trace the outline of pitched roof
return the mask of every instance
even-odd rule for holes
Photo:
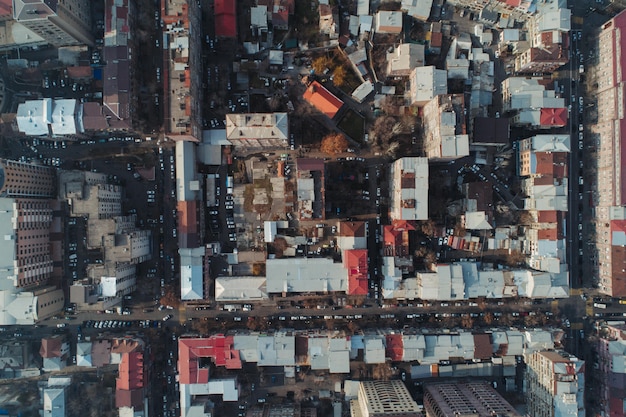
[[[314,81],[309,86],[304,93],[303,97],[306,101],[317,109],[317,110],[331,118],[333,118],[341,108],[343,106],[343,102],[337,97],[325,88],[323,85],[316,81]]]
[[[568,112],[567,108],[542,108],[540,111],[540,126],[566,126],[568,119]]]
[[[353,250],[347,250],[343,251],[343,263],[348,272],[348,294],[353,295],[368,295],[368,272],[367,249],[355,249]]]
[[[215,35],[221,37],[237,37],[236,22],[236,4],[235,0],[215,0],[214,6],[215,24]]]
[[[216,366],[223,366],[227,369],[241,369],[242,365],[241,359],[238,350],[234,350],[233,345],[233,336],[225,336],[220,334],[205,338],[188,338],[179,339],[179,354],[178,367],[181,384],[186,384],[207,383],[209,376],[209,368],[201,365],[202,358],[211,358]]]
[[[388,357],[393,361],[402,361],[404,349],[403,344],[403,339],[401,334],[386,334],[386,357]]]
[[[123,354],[118,370],[119,374],[117,380],[116,386],[118,390],[132,390],[142,388],[144,385],[143,353],[139,351],[132,352]]]
[[[42,338],[41,342],[40,355],[43,358],[56,358],[61,357],[61,348],[63,343],[63,339],[60,335],[47,338]]]
[[[345,221],[340,223],[339,234],[340,236],[357,237],[365,237],[365,222],[361,221],[355,221],[353,222]]]

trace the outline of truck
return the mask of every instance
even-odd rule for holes
[[[606,309],[607,307],[607,305],[603,303],[594,303],[593,306],[595,308]]]
[[[216,176],[213,174],[207,174],[206,177],[206,203],[207,207],[211,207],[218,206],[219,202],[216,196]]]

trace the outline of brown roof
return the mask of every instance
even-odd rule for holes
[[[490,337],[488,334],[474,334],[474,359],[488,359],[492,357],[492,347]]]
[[[124,407],[134,407],[138,411],[143,408],[143,389],[125,390],[117,389],[116,392],[115,400],[117,408]]]
[[[92,67],[88,66],[74,66],[70,67],[67,67],[67,72],[69,77],[73,79],[89,79],[93,78],[93,71]]]
[[[177,207],[178,211],[179,243],[179,247],[184,248],[196,248],[199,244],[199,234],[197,222],[197,205],[196,201],[179,201]]]
[[[324,163],[323,159],[315,158],[297,158],[296,161],[297,171],[324,171]]]
[[[47,338],[42,338],[41,342],[40,355],[43,358],[57,358],[61,357],[61,349],[63,342],[63,336],[54,336]]]
[[[617,297],[626,297],[626,271],[626,248],[622,246],[611,246],[612,254],[611,262],[612,266],[612,274],[611,278],[612,292],[612,296]]]
[[[106,130],[108,127],[107,119],[103,113],[103,108],[99,103],[95,102],[87,102],[83,104],[83,123],[85,130]]]
[[[340,228],[339,232],[340,236],[351,237],[365,237],[365,222],[361,221],[351,222],[343,221],[345,222],[340,222]]]

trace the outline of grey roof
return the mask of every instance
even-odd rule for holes
[[[322,258],[292,258],[290,259],[268,259],[266,265],[267,287],[267,293],[273,293],[288,292],[292,293],[307,292],[347,291],[347,272],[341,263],[334,263],[332,259]]]

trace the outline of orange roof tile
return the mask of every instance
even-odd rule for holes
[[[561,127],[566,125],[568,120],[568,112],[567,108],[542,108],[540,112],[540,126],[559,126]]]
[[[403,342],[402,335],[398,334],[386,334],[386,357],[388,357],[393,361],[401,361],[403,357]]]
[[[313,81],[306,90],[303,96],[305,100],[319,111],[325,114],[330,118],[334,117],[343,105],[343,102],[329,91],[322,85],[318,81]]]
[[[343,251],[343,265],[348,271],[348,294],[353,295],[367,295],[368,291],[368,272],[367,249],[356,249],[354,250],[347,250]]]

